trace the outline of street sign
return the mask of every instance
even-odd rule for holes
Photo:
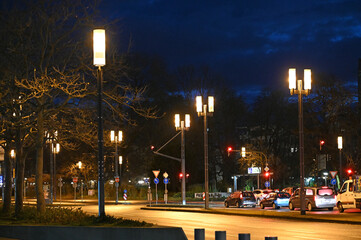
[[[169,183],[169,179],[168,178],[164,178],[163,181],[164,184],[168,184]]]
[[[149,182],[149,178],[145,178],[144,180],[147,185]]]
[[[154,183],[157,184],[159,183],[159,179],[158,178],[154,178]]]
[[[329,171],[333,179],[334,178],[335,178],[336,175],[338,171]]]
[[[0,183],[2,186],[3,182],[3,177],[4,176],[0,175]]]
[[[115,177],[115,182],[118,183],[119,183],[119,177]]]
[[[334,177],[332,180],[331,178],[331,183],[332,185],[336,185],[336,179]]]
[[[270,186],[270,182],[268,181],[265,182],[265,187],[269,187]]]
[[[160,172],[160,170],[154,170],[152,171],[155,177],[156,178],[157,178]]]
[[[73,177],[73,182],[76,183],[78,182],[78,177]]]
[[[248,174],[260,174],[261,172],[261,168],[259,167],[250,167],[252,168],[248,168]]]
[[[164,178],[168,178],[168,176],[169,176],[167,172],[164,172],[163,176]]]
[[[264,171],[267,171],[265,172],[269,171],[269,167],[267,165],[264,169]]]
[[[127,190],[125,188],[124,193],[127,193]]]

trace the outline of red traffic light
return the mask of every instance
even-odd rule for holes
[[[324,145],[325,143],[324,139],[323,141],[322,139],[320,142],[320,145]]]
[[[149,148],[152,150],[154,150],[155,147],[153,145]]]
[[[265,177],[269,177],[270,175],[270,173],[269,172],[265,172]]]
[[[228,147],[227,150],[229,152],[231,152],[233,150],[232,147]]]
[[[346,171],[348,175],[351,175],[353,171],[351,170],[353,169],[347,169],[347,171]]]
[[[186,175],[186,178],[190,177],[189,176],[188,172]]]
[[[183,178],[183,173],[180,173],[179,176],[179,178]]]

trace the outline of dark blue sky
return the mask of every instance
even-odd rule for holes
[[[139,1],[135,0],[119,1],[103,0],[101,7],[102,11],[112,18],[120,18],[121,36],[125,43],[132,35],[133,43],[132,50],[162,56],[171,69],[181,65],[193,64],[198,65],[209,65],[213,71],[225,76],[236,89],[240,90],[257,92],[263,88],[271,86],[275,84],[287,88],[287,72],[289,67],[297,66],[299,74],[307,67],[312,69],[313,74],[325,73],[334,75],[342,80],[356,85],[358,60],[361,56],[361,1],[357,0],[257,0],[213,1],[181,0],[177,1],[167,0],[150,0]]]

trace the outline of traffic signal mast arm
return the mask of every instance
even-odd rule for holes
[[[181,158],[178,158],[171,156],[161,153],[158,152],[163,148],[169,143],[176,137],[181,133],[181,131],[179,132],[168,141],[161,147],[158,150],[154,151],[153,152],[153,153],[167,158],[178,161],[179,162],[181,162]]]

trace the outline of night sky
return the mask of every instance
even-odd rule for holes
[[[134,0],[120,1],[103,0],[101,4],[101,11],[111,18],[120,18],[119,25],[124,46],[131,36],[133,41],[132,51],[158,55],[164,58],[170,70],[174,70],[177,66],[192,64],[198,66],[209,65],[212,71],[226,77],[232,87],[244,93],[257,94],[262,88],[275,86],[288,89],[287,72],[289,67],[298,67],[299,78],[303,78],[303,68],[311,68],[314,74],[328,74],[333,75],[351,85],[357,85],[357,74],[358,58],[361,58],[361,0],[332,0],[328,1],[318,0],[258,0],[236,1],[158,0],[138,1]]]

